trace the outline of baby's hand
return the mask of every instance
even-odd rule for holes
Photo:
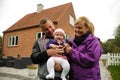
[[[62,51],[57,54],[63,54],[64,52],[64,47],[60,45],[59,46],[58,45],[56,49],[60,51]]]
[[[50,47],[53,48],[57,48],[57,45],[54,44],[50,44]]]
[[[64,49],[65,47],[60,45],[56,47],[59,49],[65,50]]]

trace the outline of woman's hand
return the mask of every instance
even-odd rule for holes
[[[66,55],[67,54],[69,54],[72,49],[72,47],[68,44],[63,45],[65,46]]]

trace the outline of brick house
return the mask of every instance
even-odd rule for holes
[[[5,57],[11,56],[15,58],[20,57],[30,57],[30,56],[32,52],[32,47],[37,38],[41,37],[42,32],[41,31],[40,27],[39,26],[39,22],[41,18],[46,17],[51,19],[55,25],[56,28],[60,27],[65,30],[66,34],[66,37],[69,38],[73,37],[74,35],[73,26],[75,18],[76,19],[73,7],[71,2],[69,3],[68,3],[61,5],[46,9],[43,9],[43,5],[42,4],[38,4],[37,7],[37,12],[31,13],[26,15],[10,27],[6,30],[3,33],[3,48],[2,55],[3,53]]]
[[[0,44],[0,59],[2,56],[2,44]]]

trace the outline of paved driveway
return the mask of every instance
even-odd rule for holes
[[[28,70],[26,69],[18,69],[7,67],[0,67],[0,80],[35,80],[35,79],[37,75],[37,71],[36,70],[36,75],[34,76],[29,76],[28,74]],[[106,67],[106,66],[103,65],[102,61],[100,61],[100,65],[101,75],[102,79],[100,80],[112,80],[109,72]]]

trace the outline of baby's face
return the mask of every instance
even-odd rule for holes
[[[63,41],[64,39],[64,34],[60,32],[56,32],[54,36],[54,40],[55,39],[58,41]]]

